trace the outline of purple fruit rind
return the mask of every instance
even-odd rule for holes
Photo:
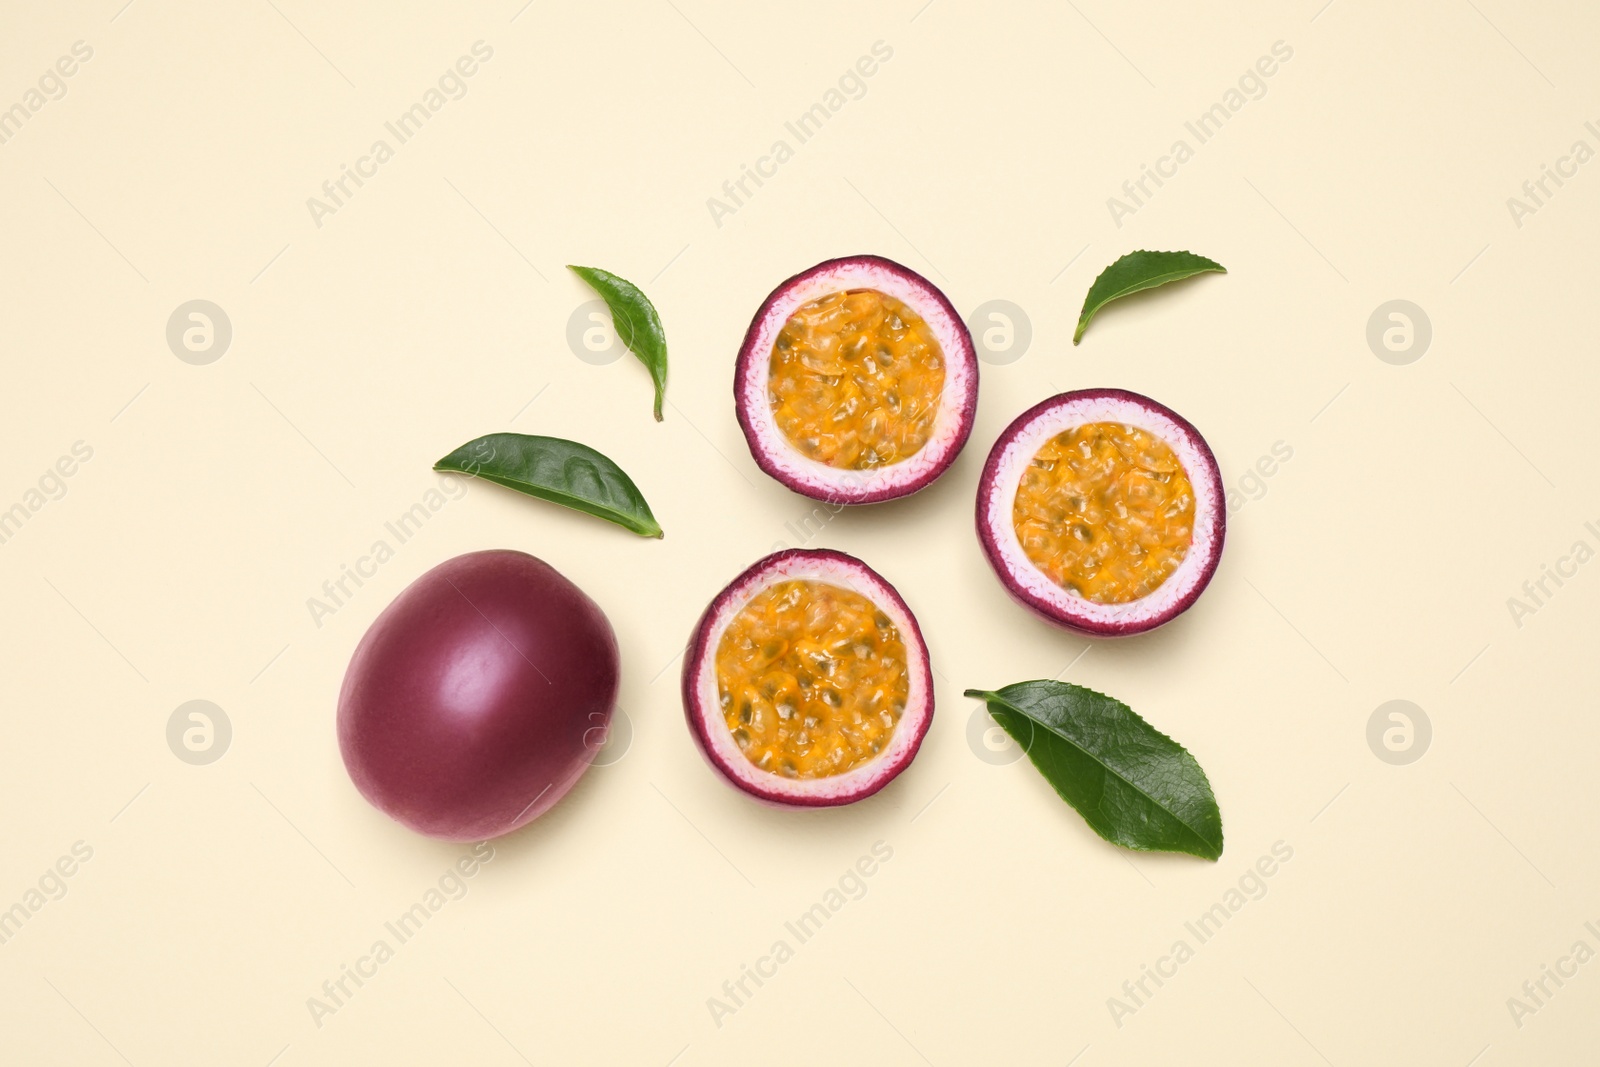
[[[1226,533],[1225,497],[1218,463],[1204,438],[1188,420],[1148,397],[1125,390],[1102,388],[1066,392],[1046,399],[1018,416],[1001,434],[990,451],[980,478],[974,519],[981,548],[1008,595],[1050,623],[1092,637],[1114,637],[1140,634],[1166,623],[1188,609],[1211,582],[1221,557]],[[1200,498],[1202,486],[1211,500],[1209,527],[1203,540],[1209,546],[1198,576],[1180,598],[1156,612],[1142,617],[1132,610],[1125,612],[1130,618],[1107,621],[1088,619],[1028,591],[1011,568],[1019,564],[1004,552],[995,535],[995,521],[1011,523],[1010,515],[994,516],[989,511],[1006,448],[1034,424],[1069,403],[1104,401],[1140,408],[1169,421],[1200,458],[1199,469],[1184,468]],[[1062,430],[1076,423],[1062,423]]]
[[[476,841],[507,834],[533,821],[561,800],[593,762],[598,748],[590,739],[609,724],[621,682],[616,636],[599,605],[550,565],[524,552],[500,549],[468,553],[440,563],[412,582],[379,614],[358,643],[341,686],[335,724],[341,755],[355,788],[375,807],[416,832],[447,840]]]
[[[925,641],[916,618],[893,585],[858,558],[833,550],[788,549],[766,556],[745,569],[714,598],[698,620],[686,652],[681,678],[682,696],[688,726],[703,756],[730,784],[756,799],[780,807],[830,807],[853,803],[877,793],[913,762],[934,716],[934,694],[930,661]],[[829,562],[851,571],[871,588],[867,598],[882,607],[887,600],[906,621],[902,634],[908,653],[908,666],[917,672],[925,698],[921,708],[906,707],[896,732],[911,728],[910,741],[896,752],[893,745],[884,753],[894,758],[864,765],[874,773],[860,785],[845,792],[829,792],[830,779],[790,780],[758,770],[746,760],[741,766],[715,746],[709,730],[728,730],[719,708],[705,708],[699,694],[700,682],[708,671],[714,671],[715,644],[722,632],[713,632],[714,623],[730,605],[742,605],[790,560]],[[815,792],[797,794],[762,788],[758,781],[768,777],[778,782],[802,782],[815,787]]]
[[[925,488],[949,468],[964,447],[973,428],[978,392],[978,365],[975,347],[964,322],[944,293],[919,273],[891,260],[875,255],[856,255],[826,260],[779,283],[763,302],[748,327],[737,357],[734,387],[736,415],[753,458],[761,470],[791,490],[814,499],[848,505],[875,503],[905,496]],[[898,483],[891,476],[892,467],[873,470],[874,480],[888,483],[872,489],[809,482],[776,464],[769,452],[774,447],[791,448],[774,425],[769,436],[763,437],[754,420],[761,417],[771,422],[767,396],[750,396],[750,379],[756,360],[770,360],[770,351],[757,351],[759,335],[773,308],[797,288],[817,276],[855,267],[877,268],[895,275],[918,290],[918,300],[935,304],[947,315],[953,327],[949,336],[938,336],[948,366],[959,358],[970,386],[959,410],[955,434],[941,443],[944,453],[927,469]],[[856,472],[840,471],[841,477]],[[935,447],[932,440],[925,448]]]

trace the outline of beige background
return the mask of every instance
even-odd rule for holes
[[[1600,567],[1584,567],[1518,628],[1506,603],[1600,519],[1593,447],[1592,297],[1600,163],[1584,167],[1518,227],[1505,202],[1599,120],[1595,14],[1581,5],[1474,0],[1235,3],[1227,14],[1144,5],[823,4],[781,14],[733,3],[359,5],[109,2],[9,8],[0,27],[0,109],[18,101],[80,39],[94,55],[0,150],[3,391],[0,508],[16,503],[79,440],[94,454],[0,551],[5,642],[0,908],[11,906],[80,840],[94,854],[0,951],[0,1059],[15,1064],[820,1063],[1576,1064],[1594,1061],[1600,963],[1589,963],[1518,1027],[1506,1001],[1600,922],[1593,645]],[[945,478],[912,500],[837,516],[809,541],[859,554],[898,585],[925,628],[938,670],[938,713],[919,760],[889,790],[849,810],[787,814],[748,803],[704,766],[681,721],[675,657],[706,600],[812,510],[752,464],[731,413],[731,360],[750,314],[776,281],[822,258],[864,250],[895,257],[940,283],[963,314],[994,298],[1025,309],[1033,340],[1020,359],[985,365],[973,442]],[[365,625],[408,581],[450,555],[498,545],[537,553],[596,597],[620,635],[631,742],[537,825],[496,844],[493,860],[320,1028],[306,1006],[467,850],[415,837],[364,804],[343,773],[332,731],[336,686]],[[1146,391],[1195,421],[1234,485],[1281,440],[1294,454],[1235,515],[1217,580],[1192,612],[1152,637],[1092,645],[1038,623],[1006,599],[978,552],[969,517],[984,452],[1019,410],[1057,390],[1104,384]],[[975,707],[961,689],[1062,674],[1118,696],[1191,747],[1216,783],[1229,840],[1220,863],[1126,855],[1097,840],[1031,769],[968,739]],[[658,543],[483,485],[450,502],[320,628],[305,604],[434,484],[430,462],[472,436],[503,429],[577,437],[619,459],[647,494],[668,535]],[[596,263],[644,284],[664,316],[673,355],[667,421],[651,422],[647,376],[631,358],[593,366],[568,349],[567,320],[589,298],[564,263]],[[1136,247],[1195,248],[1231,270],[1106,313],[1078,349],[1069,340],[1083,292],[1103,265]],[[880,839],[894,858],[737,1013],[716,1025],[707,1004]],[[1120,229],[1105,204],[1281,40],[1293,58]],[[494,58],[320,228],[306,205],[480,39]],[[720,227],[705,204],[880,40],[894,56]],[[1294,858],[1135,1014],[1114,1022],[1108,1003],[1281,840]],[[1367,747],[1368,716],[1391,698],[1424,708],[1435,736],[1420,762],[1391,767]],[[1410,366],[1381,363],[1364,340],[1373,309],[1401,297],[1426,310],[1434,341]],[[191,698],[224,708],[234,739],[218,763],[190,767],[167,748],[167,718]],[[226,309],[234,340],[214,364],[180,362],[163,335],[173,309],[198,297]]]

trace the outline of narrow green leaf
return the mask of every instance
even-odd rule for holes
[[[598,268],[569,265],[571,269],[600,295],[610,311],[618,337],[637,357],[650,373],[655,389],[654,416],[658,422],[663,420],[663,405],[667,374],[667,347],[662,323],[652,303],[638,287],[625,279]]]
[[[1216,861],[1224,846],[1220,811],[1204,771],[1182,746],[1158,731],[1120,701],[1074,684],[1046,680],[1016,683],[994,692],[973,689],[964,695],[985,700],[992,717],[1024,750],[1049,783],[1104,839],[1132,850],[1181,852]]]
[[[499,433],[482,436],[456,449],[433,465],[436,471],[463,472],[615,523],[643,536],[661,538],[664,534],[635,483],[609,458],[583,444],[563,439],[510,433]]]
[[[1228,273],[1223,266],[1205,257],[1186,251],[1169,252],[1140,250],[1126,254],[1102,271],[1087,292],[1073,339],[1074,346],[1079,343],[1090,321],[1107,303],[1127,295],[1206,272]]]

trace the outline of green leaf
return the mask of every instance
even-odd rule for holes
[[[1051,680],[1016,683],[995,692],[967,689],[965,696],[986,700],[991,716],[1024,750],[1052,787],[1106,840],[1129,849],[1186,853],[1212,860],[1219,859],[1224,847],[1220,811],[1204,771],[1183,747],[1155,729],[1122,702],[1080,686]]]
[[[664,534],[635,483],[609,458],[583,444],[563,439],[512,433],[500,433],[482,436],[454,450],[435,464],[433,470],[457,472],[472,475],[615,523],[643,536],[661,538]]]
[[[667,348],[662,324],[654,306],[641,290],[625,279],[598,268],[569,265],[571,269],[600,295],[610,311],[618,337],[637,357],[650,373],[655,389],[654,416],[659,423],[663,418],[662,411],[667,374]]]
[[[1107,303],[1127,295],[1206,272],[1227,273],[1226,268],[1208,258],[1186,251],[1167,252],[1140,250],[1126,254],[1102,271],[1087,293],[1073,339],[1074,346],[1079,343],[1090,321]]]

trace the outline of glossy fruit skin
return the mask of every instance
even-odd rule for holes
[[[920,274],[890,259],[873,255],[855,255],[824,261],[781,282],[759,307],[746,333],[736,361],[734,387],[736,414],[752,456],[761,470],[794,492],[823,501],[845,505],[870,504],[906,496],[927,487],[951,466],[968,440],[975,420],[978,389],[978,360],[968,327],[944,293]],[[943,349],[947,374],[945,393],[934,437],[917,456],[893,466],[861,471],[831,469],[802,456],[782,435],[772,420],[765,386],[775,335],[792,312],[816,296],[849,288],[878,288],[900,299],[921,314]]]
[[[688,644],[681,678],[683,703],[689,729],[706,760],[734,787],[772,806],[787,808],[830,807],[853,803],[876,794],[912,763],[930,726],[934,711],[932,673],[926,643],[914,616],[894,587],[858,558],[832,550],[790,549],[771,554],[747,568],[714,598],[699,620]],[[906,649],[913,687],[893,741],[875,760],[842,776],[805,780],[785,779],[756,768],[728,741],[728,729],[720,707],[706,697],[714,683],[716,649],[728,619],[757,592],[771,583],[788,578],[813,578],[844,585],[867,597],[894,619]]]
[[[1048,398],[1018,416],[1001,434],[986,460],[978,490],[975,516],[979,545],[1005,590],[1019,603],[1054,625],[1091,637],[1121,637],[1144,633],[1168,622],[1190,608],[1212,580],[1221,557],[1226,531],[1225,497],[1218,463],[1204,438],[1189,421],[1153,399],[1127,390],[1102,388],[1071,391]],[[1010,506],[1021,464],[1032,457],[1012,451],[1012,444],[1043,426],[1051,433],[1087,421],[1129,421],[1155,432],[1186,459],[1185,470],[1195,491],[1197,506],[1194,540],[1184,566],[1150,596],[1123,605],[1097,606],[1054,585],[1021,556],[1010,527]],[[1065,411],[1099,411],[1094,417],[1061,420]]]
[[[546,563],[520,551],[489,550],[461,555],[436,566],[407,587],[374,621],[352,656],[338,700],[337,729],[342,756],[353,783],[373,805],[420,834],[455,841],[483,840],[513,831],[547,811],[575,784],[603,744],[620,683],[618,646],[608,619],[588,596]]]

